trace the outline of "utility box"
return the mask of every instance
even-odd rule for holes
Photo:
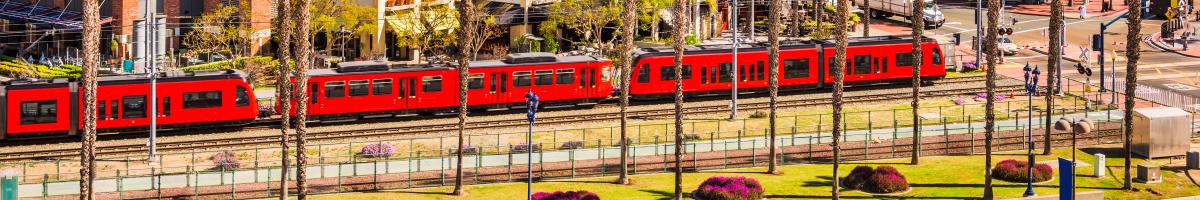
[[[1149,183],[1158,183],[1162,182],[1160,171],[1160,169],[1158,166],[1154,166],[1146,165],[1142,164],[1137,166],[1137,178],[1136,176],[1138,182]]]
[[[1192,170],[1199,169],[1200,169],[1200,152],[1196,151],[1190,151],[1187,153],[1186,160],[1186,169]]]
[[[0,171],[0,200],[17,200],[18,198],[19,174],[14,171]]]
[[[1142,108],[1134,109],[1133,125],[1132,130],[1132,153],[1149,158],[1153,158],[1175,156],[1183,156],[1190,147],[1190,135],[1192,116],[1191,114],[1181,109],[1168,107],[1154,107],[1152,108]]]
[[[1094,173],[1097,178],[1106,176],[1105,175],[1106,163],[1106,155],[1099,153],[1094,154],[1096,158],[1096,162],[1093,169],[1094,169]]]

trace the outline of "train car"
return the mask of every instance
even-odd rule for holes
[[[688,95],[728,95],[732,86],[732,81],[738,81],[739,92],[754,92],[767,90],[767,47],[763,44],[752,44],[738,49],[738,66],[733,66],[731,45],[695,47],[685,50],[683,68],[684,93]],[[884,83],[911,83],[912,69],[912,38],[903,36],[851,37],[847,50],[845,82],[848,86]],[[832,86],[833,77],[829,71],[836,50],[830,41],[790,41],[781,44],[778,80],[781,90],[794,90],[822,88]],[[638,99],[658,99],[674,96],[673,49],[643,48],[638,50],[632,75],[630,95]],[[933,38],[922,38],[923,61],[921,75],[927,80],[943,78],[946,74],[942,51]],[[733,77],[733,70],[738,70],[737,77]]]
[[[234,70],[218,70],[220,71],[171,72],[161,73],[157,81],[157,123],[161,129],[172,129],[199,126],[228,125],[240,125],[253,121],[258,113],[258,106],[250,86],[241,72]],[[79,81],[59,78],[43,80],[14,80],[0,86],[0,120],[4,122],[0,129],[0,139],[74,136],[79,134],[82,120],[82,89]],[[101,76],[97,80],[97,131],[103,133],[149,129],[149,112],[150,80],[144,75]]]
[[[456,111],[458,107],[459,82],[457,70],[452,66],[404,65],[393,66],[384,61],[356,61],[339,63],[336,68],[309,71],[308,90],[311,95],[308,111],[309,120],[313,122],[340,122],[368,118],[374,118]],[[467,80],[468,106],[471,110],[505,109],[524,106],[526,92],[533,92],[539,95],[543,105],[593,105],[608,97],[612,91],[609,69],[612,61],[588,56],[570,56],[560,57],[547,53],[521,53],[510,55],[502,60],[471,61]],[[295,108],[289,113],[295,116]]]

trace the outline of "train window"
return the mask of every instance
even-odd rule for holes
[[[21,102],[21,109],[20,122],[22,125],[29,124],[36,124],[55,123],[57,119],[57,112],[56,101],[52,100],[47,100],[45,101],[29,101]]]
[[[235,105],[240,107],[241,106],[248,106],[250,103],[250,97],[249,97],[247,89],[242,86],[237,86],[235,89]]]
[[[386,95],[391,94],[392,83],[392,79],[388,78],[390,79],[376,79],[372,80],[371,86],[373,95]]]
[[[879,57],[875,57],[874,59],[873,57],[872,65],[873,73],[880,73],[880,69],[878,68],[881,68],[880,62],[880,58]]]
[[[468,89],[482,89],[484,86],[484,75],[482,74],[470,74],[467,79],[468,81],[467,85]]]
[[[757,67],[756,74],[757,80],[764,80],[764,75],[766,72],[764,66],[764,62],[762,61],[758,61],[757,63]]]
[[[532,73],[528,71],[519,71],[517,72],[513,72],[513,86],[515,87],[519,87],[530,86],[531,84],[531,77]]]
[[[881,69],[882,73],[887,73],[888,71],[888,61],[887,57],[882,57],[881,65],[882,63]]]
[[[731,81],[732,77],[731,73],[733,72],[733,65],[729,63],[721,63],[718,73],[719,74],[718,81],[722,83],[729,82]]]
[[[689,65],[683,65],[682,74],[683,79],[686,80],[690,80],[692,77],[692,73],[691,66]]]
[[[574,69],[559,69],[558,68],[556,76],[558,85],[559,84],[572,84],[574,81]]]
[[[938,65],[942,64],[943,59],[942,58],[940,49],[936,48],[935,48],[933,49],[932,50],[932,59],[931,61],[933,65]]]
[[[315,84],[310,84],[310,93],[306,96],[310,99],[310,103],[314,103],[313,104],[317,103],[319,98],[318,99],[315,95],[319,94],[319,89],[321,86],[314,83]]]
[[[868,74],[872,73],[872,69],[871,62],[872,59],[870,55],[858,55],[853,57],[854,67],[853,74]]]
[[[744,65],[739,65],[738,70],[738,80],[742,81],[746,81],[746,66]]]
[[[904,53],[897,53],[895,57],[896,58],[895,62],[896,62],[895,66],[902,67],[906,67],[913,66],[913,56],[912,52],[908,52]]]
[[[788,60],[783,61],[785,66],[784,71],[785,78],[799,78],[808,77],[810,69],[809,64],[809,59],[805,58],[800,59]]]
[[[109,106],[110,104],[110,119],[118,119],[119,109],[119,104],[118,100],[111,100]]]
[[[171,101],[170,97],[163,97],[162,106],[162,111],[163,109],[162,115],[165,116],[169,116],[170,114],[170,109]]]
[[[101,100],[96,103],[98,103],[97,110],[98,117],[96,118],[99,120],[105,120],[107,117],[107,111],[106,102],[102,100]]]
[[[675,76],[674,70],[674,66],[662,66],[658,69],[660,69],[660,80],[674,80],[674,74]]]
[[[123,112],[121,117],[125,119],[134,118],[146,118],[146,96],[142,95],[137,95],[135,96],[125,96],[121,98],[123,102],[122,107]]]
[[[650,68],[649,64],[645,64],[640,68],[638,69],[637,80],[641,83],[648,83],[650,79]]]
[[[345,82],[341,81],[334,81],[330,82],[326,82],[325,85],[325,97],[328,98],[335,98],[344,97],[345,95]]]
[[[416,95],[416,80],[411,78],[407,80],[409,80],[408,86],[409,96],[411,97],[415,97]]]
[[[206,91],[204,92],[187,92],[183,93],[183,108],[186,109],[195,108],[199,108],[220,107],[222,104],[222,93],[219,91]],[[112,104],[116,105],[115,100]],[[116,113],[112,114],[115,118]]]
[[[422,77],[422,91],[425,92],[438,92],[442,90],[442,78],[439,74],[438,76],[428,76]]]
[[[370,87],[369,82],[368,80],[350,80],[348,86],[349,84],[349,96],[363,96],[368,95],[370,91]]]
[[[708,83],[708,68],[706,67],[700,67],[701,71],[700,75],[701,75],[700,80],[702,84]]]
[[[551,85],[554,83],[553,78],[554,77],[553,70],[539,70],[535,71],[535,85]]]

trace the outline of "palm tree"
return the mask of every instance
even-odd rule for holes
[[[872,18],[872,10],[870,7],[870,2],[872,1],[866,0],[868,1],[864,1],[864,5],[862,5],[864,12],[864,13],[866,17],[863,18],[863,37],[867,37],[870,36],[870,22]]]
[[[473,0],[461,0],[459,12],[459,44],[463,52],[458,55],[458,69],[459,81],[458,144],[458,149],[456,154],[455,183],[455,187],[452,193],[454,195],[464,195],[463,186],[463,147],[465,147],[465,132],[467,116],[467,97],[468,83],[467,78],[470,62],[482,41],[482,37],[480,31],[478,11],[474,4]]]
[[[1127,65],[1125,81],[1125,105],[1123,122],[1124,128],[1124,149],[1126,154],[1126,158],[1124,162],[1124,169],[1125,173],[1123,189],[1132,190],[1131,161],[1133,157],[1131,149],[1132,125],[1134,102],[1135,100],[1137,76],[1137,64],[1140,57],[1140,51],[1141,7],[1143,6],[1139,0],[1126,0],[1125,4],[1130,6],[1127,21],[1128,26],[1126,48]]]
[[[672,45],[675,53],[674,60],[674,77],[675,82],[674,103],[675,113],[674,117],[675,147],[674,155],[675,159],[675,179],[674,198],[677,200],[683,200],[682,180],[683,176],[682,159],[684,141],[683,136],[683,124],[682,120],[683,104],[683,98],[682,65],[684,52],[685,34],[687,24],[686,22],[685,8],[687,0],[676,0],[673,6],[674,12],[673,43]]]
[[[834,78],[834,82],[832,96],[833,101],[832,116],[833,122],[832,126],[833,167],[833,180],[832,184],[833,192],[833,199],[839,199],[840,179],[838,170],[840,163],[840,142],[842,127],[842,117],[844,77],[846,66],[846,49],[848,45],[848,34],[849,3],[845,0],[837,0],[837,20],[835,33],[836,35],[836,51],[833,63],[834,68],[832,70]]]
[[[99,12],[99,4],[97,0],[84,0],[83,7],[83,59],[82,86],[83,90],[84,124],[82,143],[80,174],[80,200],[90,200],[95,199],[94,195],[93,184],[95,177],[95,151],[97,110],[96,105],[97,70],[100,60],[99,45],[100,35]]]
[[[291,90],[290,77],[292,66],[289,62],[291,50],[292,19],[290,14],[292,9],[290,0],[280,0],[277,7],[278,13],[276,20],[279,36],[278,42],[279,46],[277,57],[281,64],[279,68],[277,84],[277,92],[278,100],[281,116],[281,135],[280,140],[281,152],[288,152],[289,144],[288,130],[290,126],[290,119],[291,100],[289,90]],[[289,157],[284,153],[281,157],[280,194],[280,200],[285,200],[289,197],[288,192],[288,181]]]
[[[312,0],[298,0],[295,4],[295,19],[299,19],[295,27],[295,38],[296,62],[297,66],[296,73],[297,91],[295,92],[297,105],[296,128],[296,175],[297,199],[302,200],[306,199],[307,195],[306,172],[306,149],[305,145],[306,141],[306,119],[308,104],[310,96],[308,88],[308,76],[307,72],[312,64],[313,55],[310,37],[310,22],[312,14],[310,7]]]
[[[923,16],[925,4],[925,0],[914,0],[913,13],[911,23],[911,27],[913,35],[912,53],[913,57],[912,95],[913,98],[911,102],[912,112],[912,125],[913,139],[911,160],[910,164],[915,165],[919,164],[919,160],[921,148],[921,138],[920,127],[921,123],[919,115],[920,101],[919,97],[921,86],[921,81],[920,70],[922,63],[923,53],[921,45],[923,35],[924,23],[924,19],[914,16]]]
[[[991,165],[992,167],[992,140],[994,136],[995,128],[995,103],[994,99],[995,91],[995,69],[998,57],[997,43],[993,42],[986,42],[984,49],[987,55],[986,92],[987,96],[985,106],[985,181],[983,199],[993,199]],[[995,41],[998,37],[998,29],[1000,6],[988,6],[987,19],[986,41]],[[988,5],[1000,5],[1000,0],[988,0]]]
[[[767,173],[772,174],[779,174],[777,167],[776,125],[778,87],[778,79],[779,57],[780,43],[779,39],[781,19],[780,12],[782,4],[782,0],[771,0],[769,8],[768,38],[770,45],[768,54],[769,96],[769,139],[769,152],[770,158]]]
[[[628,141],[626,133],[627,125],[627,109],[629,102],[629,88],[632,66],[634,65],[633,58],[634,43],[637,23],[636,17],[638,0],[626,0],[622,17],[622,37],[623,47],[620,79],[621,86],[620,103],[620,143],[621,147],[620,154],[620,169],[619,177],[617,181],[618,184],[629,184],[627,160],[628,154]]]
[[[1051,5],[1051,15],[1049,31],[1049,39],[1051,43],[1049,46],[1050,55],[1061,55],[1063,51],[1061,37],[1063,15],[1061,1],[1059,0],[1052,0]],[[1045,98],[1045,104],[1046,112],[1044,117],[1045,122],[1045,126],[1043,151],[1043,155],[1049,155],[1051,150],[1052,119],[1054,104],[1053,100],[1055,91],[1055,80],[1056,76],[1052,75],[1048,75],[1046,84],[1047,86]],[[1052,74],[1062,65],[1061,61],[1055,57],[1051,57],[1047,65],[1047,71]]]

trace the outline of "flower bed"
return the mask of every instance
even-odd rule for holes
[[[371,144],[364,145],[361,150],[360,156],[368,158],[387,158],[394,154],[395,150],[393,146],[387,143],[369,143]]]
[[[240,168],[240,162],[237,155],[234,151],[223,151],[213,154],[210,158],[214,166],[210,170],[220,170],[224,171],[233,170]]]
[[[1028,173],[1028,162],[1009,159],[999,162],[992,170],[992,174],[993,178],[1011,182],[1028,182],[1030,177]],[[1053,174],[1053,170],[1048,164],[1035,164],[1033,167],[1033,182],[1042,182],[1051,180]]]
[[[761,200],[764,196],[764,189],[758,181],[752,178],[740,177],[729,177],[715,176],[709,178],[700,185],[692,194],[695,199],[704,200]]]
[[[858,166],[852,170],[850,174],[843,179],[844,187],[858,190],[870,193],[884,194],[905,191],[909,189],[909,185],[905,177],[901,174],[894,167],[888,166],[882,166],[878,167],[873,170],[867,166]]]
[[[600,198],[594,193],[587,191],[580,190],[582,191],[557,191],[552,193],[544,192],[540,192],[532,194],[531,198],[534,200],[600,200]]]

